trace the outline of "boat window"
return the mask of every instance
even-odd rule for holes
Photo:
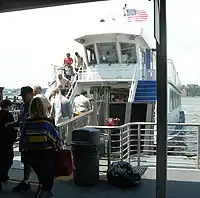
[[[181,103],[181,95],[176,93],[177,92],[175,92],[171,90],[170,93],[170,98],[169,111],[171,111],[179,107],[180,107]]]
[[[131,43],[120,43],[121,51],[122,63],[137,63],[137,59],[136,48],[135,44]]]
[[[107,43],[97,43],[97,47],[99,55],[100,63],[118,63],[117,51],[116,47],[116,43],[114,42],[111,42]]]
[[[96,55],[95,54],[94,45],[92,44],[87,46],[86,45],[86,50],[88,58],[89,65],[96,64],[97,64]]]

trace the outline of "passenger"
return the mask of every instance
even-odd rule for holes
[[[60,91],[58,95],[56,95],[55,100],[53,106],[53,115],[55,115],[55,124],[57,125],[59,123],[72,118],[72,112],[73,114],[72,106],[69,100],[65,97],[66,95],[66,90],[64,89],[60,89]]]
[[[50,102],[52,109],[51,107],[51,111],[50,115],[53,117],[55,117],[53,109],[53,105],[57,94],[59,93],[59,89],[57,88],[55,89],[54,89],[50,96]]]
[[[67,63],[65,67],[65,74],[66,78],[70,81],[72,81],[72,77],[76,75],[75,74],[72,66],[70,63]]]
[[[20,133],[22,129],[22,124],[19,124],[24,121],[28,118],[29,114],[28,111],[30,102],[33,98],[33,90],[31,87],[27,86],[21,88],[21,92],[20,96],[22,96],[23,102],[23,103],[20,108],[20,116],[18,121],[8,123],[6,126],[7,127],[16,127],[20,126]],[[29,178],[32,171],[30,166],[27,161],[27,155],[26,151],[22,151],[21,154],[21,161],[24,165],[24,176],[23,181],[22,181],[15,187],[13,189],[14,192],[18,192],[26,190],[28,190],[32,187],[31,186],[29,182]]]
[[[89,111],[91,109],[91,105],[90,100],[91,99],[87,98],[87,91],[83,90],[82,90],[81,94],[74,99],[74,102],[76,114],[79,114],[81,111],[81,113]]]
[[[67,89],[68,90],[70,88],[71,84],[69,80],[67,78],[63,77],[63,75],[62,74],[58,74],[58,77],[56,81],[56,88],[63,89]]]
[[[10,179],[9,178],[8,173],[13,163],[14,154],[13,151],[13,144],[16,140],[17,136],[17,131],[12,127],[6,128],[5,125],[10,122],[13,122],[14,120],[13,114],[9,112],[9,111],[13,103],[9,100],[3,100],[0,104],[1,109],[0,112],[0,191],[2,191],[2,186],[1,182],[5,182]]]
[[[68,63],[70,66],[73,64],[73,59],[71,57],[70,53],[67,53],[65,58],[64,59],[64,65],[65,67]]]
[[[78,72],[80,68],[84,66],[84,64],[83,57],[82,57],[77,53],[79,52],[75,52],[75,71]]]
[[[22,149],[27,151],[27,160],[35,172],[41,185],[41,188],[38,193],[36,197],[39,198],[53,198],[52,190],[54,182],[55,170],[55,162],[56,158],[55,151],[58,149],[62,149],[62,141],[59,133],[54,126],[54,123],[52,119],[48,118],[45,107],[40,97],[36,97],[30,102],[29,113],[30,117],[23,123],[23,129],[21,132],[20,144]]]
[[[40,97],[41,98],[43,102],[45,107],[48,114],[49,116],[51,111],[51,106],[50,101],[44,96],[45,95],[41,93],[42,90],[40,86],[34,86],[34,97]]]

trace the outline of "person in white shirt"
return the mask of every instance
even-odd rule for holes
[[[91,99],[87,98],[87,91],[83,90],[79,96],[78,96],[74,99],[75,111],[78,113],[82,112],[81,113],[89,111],[91,109],[91,105],[90,100]]]
[[[72,113],[73,113],[71,104],[70,103],[69,99],[68,99],[64,96],[66,95],[65,91],[67,90],[63,89],[60,89],[58,94],[55,97],[55,99],[53,103],[53,113],[55,117],[55,123],[56,125],[64,121],[68,120],[72,118]]]
[[[41,92],[42,90],[40,86],[34,86],[33,93],[34,93],[34,97],[40,97],[42,100],[46,110],[47,110],[47,114],[50,115],[51,110],[51,106],[50,102]]]
[[[67,89],[68,90],[69,89],[71,85],[70,81],[61,74],[58,74],[58,78],[56,80],[56,88],[63,89]]]

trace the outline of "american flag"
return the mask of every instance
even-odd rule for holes
[[[125,12],[124,16],[127,17],[128,22],[136,21],[137,22],[142,22],[147,20],[148,19],[148,15],[146,11],[144,10],[130,9],[126,9],[126,14]]]

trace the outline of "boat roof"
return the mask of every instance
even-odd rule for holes
[[[109,35],[115,37],[115,36],[120,34],[123,35],[128,35],[137,36],[145,41],[145,43],[150,47],[148,48],[152,48],[153,44],[150,40],[149,37],[149,36],[146,32],[145,27],[144,29],[141,23],[130,23],[132,24],[126,23],[112,22],[108,23],[104,22],[103,23],[99,23],[95,24],[93,28],[87,28],[89,29],[85,32],[84,36],[77,37],[75,40],[77,42],[83,44],[82,41],[83,40],[92,40],[96,38],[101,35],[104,36]]]

